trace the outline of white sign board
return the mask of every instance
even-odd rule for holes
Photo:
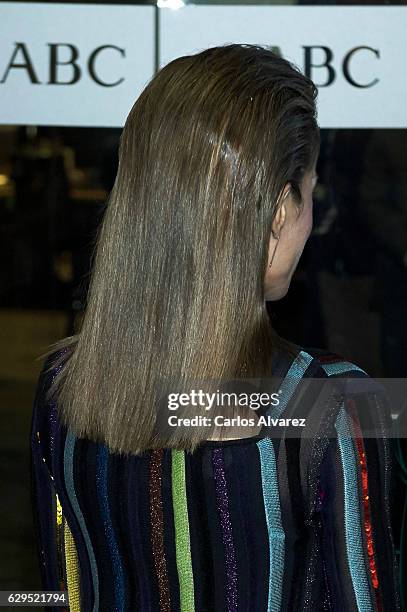
[[[119,127],[123,125],[130,108],[154,73],[154,7],[150,6],[46,4],[42,3],[0,3],[0,124],[62,125]]]
[[[319,88],[318,118],[321,128],[407,128],[407,84],[405,64],[407,57],[407,6],[313,6],[187,5],[175,10],[168,8],[159,8],[159,31],[155,25],[154,6],[48,4],[40,3],[0,3],[0,124],[64,125],[122,127],[131,107],[154,73],[155,59],[161,67],[178,56],[197,52],[211,46],[232,43],[251,43],[275,48],[312,78]],[[158,47],[159,57],[154,57]]]
[[[177,57],[198,52],[208,47],[229,43],[248,43],[278,47],[284,57],[293,62],[317,84],[319,89],[318,116],[320,126],[326,128],[407,128],[407,69],[407,7],[393,6],[215,6],[189,5],[178,10],[161,9],[160,66]]]

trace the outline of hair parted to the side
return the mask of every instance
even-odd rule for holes
[[[316,116],[317,87],[294,65],[268,49],[257,45],[229,44],[175,59],[163,67],[151,80],[130,110],[120,140],[118,171],[96,239],[87,305],[79,333],[53,344],[47,355],[64,348],[48,397],[56,397],[60,420],[78,436],[104,442],[115,452],[136,454],[146,449],[168,447],[193,450],[208,437],[208,428],[191,428],[188,435],[176,428],[167,436],[157,435],[155,427],[162,380],[259,378],[271,376],[273,348],[286,342],[272,330],[264,298],[264,276],[267,264],[269,239],[279,194],[288,181],[297,202],[301,205],[300,185],[305,172],[311,169],[319,154],[320,136]]]

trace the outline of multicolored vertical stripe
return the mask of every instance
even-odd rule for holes
[[[344,511],[346,546],[349,568],[359,612],[375,612],[370,594],[369,579],[366,567],[362,531],[362,518],[359,511],[358,464],[358,459],[352,439],[352,434],[349,422],[349,417],[343,405],[336,419],[335,426],[337,432],[342,466],[344,485]]]
[[[348,398],[346,405],[342,405],[335,423],[335,427],[338,433],[338,441],[340,450],[345,491],[345,529],[348,561],[356,599],[359,611],[367,612],[374,609],[378,612],[382,610],[375,563],[372,538],[368,497],[367,471],[361,431],[352,398]],[[331,355],[331,362],[322,363],[322,367],[329,377],[354,371],[359,371],[367,375],[363,369],[350,362],[343,360],[337,356]],[[373,588],[376,606],[374,607],[371,599],[369,581]],[[362,478],[362,492],[358,486],[358,474],[359,470]],[[359,509],[359,497],[363,501],[363,516],[361,516]],[[366,557],[369,563],[370,576],[366,569]],[[366,539],[366,551],[364,551],[364,535]],[[352,440],[356,439],[356,446]]]
[[[68,524],[65,517],[63,522],[64,528],[64,537],[65,545],[64,549],[66,572],[68,596],[69,600],[69,608],[70,612],[80,612],[80,571],[76,546],[75,542]]]
[[[304,351],[301,351],[296,358],[295,358],[281,384],[279,391],[279,402],[276,406],[272,406],[267,412],[267,416],[274,418],[279,418],[289,402],[295,391],[299,382],[303,377],[305,372],[313,360],[313,357],[308,353]]]
[[[352,420],[355,436],[361,472],[362,488],[363,518],[363,524],[365,532],[368,559],[372,584],[376,600],[377,611],[382,612],[382,603],[379,588],[379,583],[375,558],[375,553],[370,512],[369,495],[369,483],[366,459],[361,429],[355,406],[354,400],[350,397],[347,402],[348,411]]]
[[[125,603],[124,596],[124,581],[122,561],[118,545],[109,510],[109,502],[107,486],[108,478],[108,465],[109,453],[107,447],[102,444],[98,446],[97,463],[97,471],[96,478],[99,506],[105,531],[105,534],[112,560],[112,565],[114,578],[115,608],[118,612],[123,612]]]
[[[151,452],[150,461],[149,483],[150,503],[151,539],[151,543],[155,569],[158,580],[160,612],[171,612],[171,601],[164,540],[164,527],[163,504],[161,488],[162,482],[162,472],[163,450],[156,450]]]
[[[260,457],[261,473],[263,496],[269,539],[269,572],[268,605],[267,612],[279,612],[281,608],[281,602],[283,582],[285,546],[285,535],[281,518],[281,512],[276,467],[276,463],[273,444],[269,437],[257,442]]]
[[[237,612],[237,582],[238,578],[237,569],[236,557],[233,539],[233,532],[229,509],[228,494],[224,463],[223,452],[223,448],[215,448],[213,451],[213,472],[215,483],[217,502],[220,520],[223,544],[225,551],[226,573],[226,592],[227,612]]]
[[[98,612],[100,603],[99,600],[99,580],[97,566],[95,556],[84,517],[79,504],[76,493],[75,488],[73,469],[73,464],[76,438],[72,432],[68,430],[65,440],[63,470],[64,468],[64,479],[69,502],[76,517],[80,527],[85,543],[91,569],[93,587],[94,591],[94,599],[93,612]]]
[[[181,612],[195,612],[193,573],[190,544],[190,538],[186,486],[185,463],[185,452],[180,450],[172,450],[172,490],[175,533],[176,560],[178,573],[180,593],[180,602]]]
[[[63,563],[64,540],[63,525],[63,516],[62,509],[59,498],[58,494],[54,493],[55,510],[56,514],[55,518],[56,540],[57,555],[58,561],[58,566],[59,586],[60,590],[65,590],[66,586],[65,569]]]

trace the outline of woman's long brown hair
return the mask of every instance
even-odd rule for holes
[[[65,347],[51,366],[61,365],[48,394],[56,399],[61,422],[78,436],[105,442],[112,450],[122,453],[137,453],[150,448],[173,447],[194,450],[208,435],[208,428],[176,429],[165,434],[156,432],[157,407],[162,397],[162,381],[256,378],[270,376],[274,347],[285,342],[272,330],[264,299],[264,277],[267,264],[269,239],[278,196],[288,181],[297,202],[301,206],[300,182],[319,156],[320,136],[316,116],[317,87],[297,67],[265,47],[246,44],[227,44],[175,59],[163,67],[151,80],[129,112],[120,140],[118,171],[96,239],[87,303],[80,332],[53,344],[47,355]]]

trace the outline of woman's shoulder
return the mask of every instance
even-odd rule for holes
[[[301,345],[290,342],[278,351],[278,358],[277,362],[284,374],[292,374],[298,377],[336,377],[349,375],[353,377],[369,377],[368,372],[360,365],[352,361],[346,357],[334,351],[327,348],[311,346]]]
[[[55,378],[71,355],[74,345],[70,338],[55,343],[52,348],[42,355],[42,364],[37,383],[37,392],[43,400],[45,398]]]
[[[311,347],[307,347],[302,350],[313,359],[314,367],[311,377],[316,379],[313,397],[318,397],[314,407],[310,412],[319,424],[315,431],[319,430],[319,425],[323,426],[332,438],[336,438],[344,428],[346,423],[359,423],[359,432],[362,437],[383,437],[390,436],[392,431],[391,414],[392,404],[388,388],[384,381],[373,377],[360,365],[335,352],[326,349]],[[320,418],[323,413],[327,418]]]
[[[50,436],[51,421],[55,418],[55,404],[54,399],[51,394],[53,381],[65,362],[69,354],[69,348],[59,346],[55,349],[47,352],[43,357],[42,365],[39,373],[34,394],[31,424],[31,436],[37,442],[40,437],[42,445],[45,449]]]
[[[379,393],[386,395],[386,388],[380,380],[370,375],[362,366],[335,352],[319,348],[308,348],[304,350],[314,357],[317,366],[314,372],[314,376],[326,377],[335,382],[336,386],[340,388],[345,395],[353,395],[366,394],[370,395]]]
[[[339,393],[343,397],[351,396],[357,400],[360,396],[362,403],[367,397],[376,402],[378,393],[385,402],[386,388],[378,379],[371,376],[361,365],[338,353],[326,348],[294,345],[289,358],[286,351],[280,361],[280,363],[286,362],[281,377],[286,386],[295,387],[301,386],[302,379],[324,379],[326,383],[326,388],[330,388],[335,394]],[[318,380],[315,385],[322,382]]]
[[[369,374],[358,364],[338,353],[326,348],[316,347],[311,347],[307,346],[302,348],[302,352],[310,356],[315,362],[317,366],[329,376],[334,376],[350,372],[357,372],[362,376],[369,376]]]

